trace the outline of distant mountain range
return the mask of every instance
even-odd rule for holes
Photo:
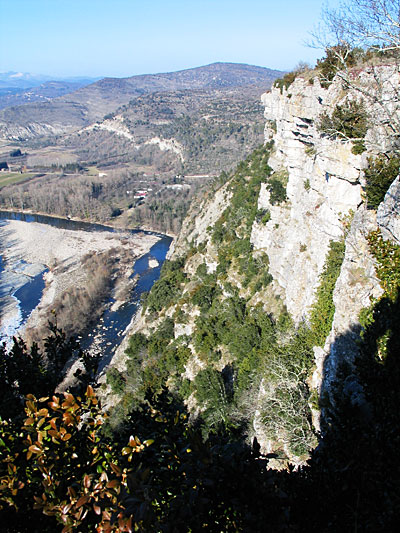
[[[47,82],[53,82],[53,81],[77,84],[80,86],[87,85],[96,81],[101,78],[79,77],[57,77],[45,75],[38,75],[29,73],[25,73],[9,71],[10,72],[0,72],[0,89],[27,89],[39,86]]]
[[[51,99],[66,95],[75,91],[81,87],[87,85],[87,83],[60,81],[47,81],[40,85],[32,87],[26,89],[11,87],[0,88],[0,109],[17,106],[39,101],[41,102],[45,102]]]
[[[24,140],[37,137],[72,132],[101,120],[108,114],[113,113],[120,107],[139,97],[149,93],[194,90],[218,90],[248,86],[259,86],[267,89],[282,72],[261,67],[234,63],[215,63],[210,65],[169,73],[141,75],[124,78],[105,78],[51,100],[43,101],[46,96],[42,93],[43,98],[37,93],[37,101],[0,110],[0,137],[12,140]],[[25,75],[7,73],[8,79],[13,79],[15,83],[22,83],[30,79],[24,80]],[[49,91],[45,84],[40,91]],[[67,87],[57,89],[68,91]]]

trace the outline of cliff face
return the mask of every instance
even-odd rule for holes
[[[274,150],[268,164],[277,172],[286,171],[288,176],[286,193],[289,200],[282,206],[272,206],[265,186],[261,187],[258,203],[259,207],[270,210],[271,218],[265,225],[254,223],[252,233],[252,242],[255,248],[266,250],[270,260],[270,272],[274,279],[274,290],[282,297],[294,321],[308,320],[329,246],[331,241],[345,240],[345,250],[343,262],[333,295],[335,310],[331,331],[327,338],[323,349],[315,347],[316,365],[313,382],[319,389],[323,379],[328,383],[335,379],[337,365],[346,359],[350,362],[357,351],[360,312],[383,293],[375,271],[375,262],[367,241],[368,234],[381,228],[384,238],[399,242],[399,190],[398,177],[393,183],[376,213],[367,209],[363,189],[365,185],[364,171],[369,157],[387,148],[385,125],[386,117],[381,104],[369,108],[370,122],[366,137],[366,151],[361,155],[353,154],[353,143],[321,135],[319,124],[324,113],[331,115],[337,105],[349,100],[363,99],[362,91],[378,91],[371,78],[372,73],[362,72],[359,76],[357,85],[361,91],[350,88],[345,93],[342,81],[337,77],[327,90],[322,88],[317,77],[311,83],[299,77],[286,91],[275,88],[262,96],[266,119],[265,140],[274,140]],[[396,112],[396,73],[391,66],[379,69],[381,98],[384,105],[390,102],[388,114]]]
[[[319,411],[311,397],[325,395],[328,399],[344,361],[351,367],[359,350],[361,313],[379,299],[385,290],[378,273],[378,262],[371,244],[371,236],[382,230],[382,237],[394,243],[400,243],[399,221],[400,189],[398,178],[394,180],[378,210],[367,209],[365,191],[365,169],[370,163],[369,158],[384,151],[387,144],[387,122],[381,104],[369,109],[369,120],[360,150],[342,135],[327,135],[320,124],[352,102],[359,102],[368,85],[374,90],[370,74],[363,72],[356,78],[362,91],[346,87],[338,77],[325,89],[316,77],[310,81],[299,78],[286,89],[275,88],[262,96],[267,122],[265,132],[266,147],[255,152],[205,198],[193,207],[169,256],[175,267],[164,275],[152,292],[142,319],[148,324],[138,329],[147,334],[148,355],[155,352],[151,329],[167,321],[171,339],[166,338],[164,355],[151,356],[160,365],[164,361],[167,385],[182,395],[192,413],[202,413],[210,425],[245,418],[250,424],[249,435],[256,435],[264,451],[282,450],[293,461],[303,461],[305,450],[316,443],[309,422],[312,416],[314,429],[320,429]],[[363,402],[363,390],[351,373],[341,386],[354,406]],[[379,70],[383,83],[381,92],[389,102],[395,74],[391,68]],[[144,358],[138,363],[145,376],[153,360]]]
[[[363,168],[366,156],[352,154],[352,143],[321,136],[317,126],[322,112],[332,111],[338,100],[340,81],[330,86],[329,90],[323,89],[316,77],[312,85],[302,79],[297,79],[289,88],[289,92],[274,88],[261,98],[265,106],[266,128],[266,140],[274,139],[274,150],[268,164],[277,172],[286,171],[288,176],[286,192],[288,200],[284,205],[271,206],[267,187],[262,185],[258,202],[259,208],[269,209],[271,216],[266,225],[254,223],[252,233],[252,242],[255,248],[265,250],[270,260],[270,272],[274,279],[274,289],[282,298],[295,323],[308,319],[310,309],[314,302],[320,276],[325,264],[330,242],[345,239],[345,256],[334,293],[335,313],[331,332],[323,349],[315,348],[317,370],[314,374],[314,386],[320,387],[323,377],[323,370],[328,357],[331,367],[335,367],[335,362],[349,356],[356,349],[347,343],[331,355],[331,348],[335,338],[349,330],[358,320],[360,310],[370,304],[370,297],[377,297],[381,291],[374,270],[374,265],[365,236],[375,225],[374,215],[366,210],[362,198]],[[276,133],[271,132],[271,124],[276,124]]]
[[[319,276],[323,268],[330,241],[341,239],[344,235],[344,224],[351,211],[355,212],[362,203],[360,182],[362,162],[361,157],[351,153],[351,143],[343,144],[338,140],[334,141],[321,137],[315,125],[321,110],[322,93],[327,93],[318,84],[310,85],[300,79],[290,86],[290,99],[286,92],[282,95],[279,89],[274,89],[261,97],[266,108],[265,115],[268,120],[276,123],[276,134],[272,136],[274,147],[269,163],[275,172],[286,171],[288,178],[286,192],[288,200],[283,205],[275,206],[270,205],[270,195],[265,185],[261,188],[258,206],[270,210],[271,218],[265,225],[254,223],[251,241],[257,249],[265,249],[270,259],[270,271],[290,313],[297,322],[305,318],[312,303]],[[266,140],[270,139],[271,133],[267,122]]]

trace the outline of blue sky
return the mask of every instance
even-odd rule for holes
[[[281,70],[290,70],[301,60],[313,63],[322,53],[303,45],[313,27],[319,20],[324,1],[317,0],[95,0],[0,0],[0,72],[12,71],[61,76],[110,76],[123,77],[137,74],[173,71],[221,61],[253,64]]]

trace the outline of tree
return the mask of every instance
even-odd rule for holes
[[[125,507],[122,501],[128,485],[127,475],[133,455],[150,445],[151,441],[142,442],[132,435],[120,454],[118,448],[107,443],[100,433],[106,415],[102,412],[92,387],[88,386],[83,399],[68,393],[38,400],[32,395],[27,396],[25,412],[27,416],[22,427],[18,428],[11,422],[0,421],[0,512],[4,523],[8,524],[8,531],[29,531],[29,522],[32,518],[41,520],[41,513],[51,519],[42,525],[40,531],[55,531],[55,521],[64,526],[62,533],[70,533],[80,526],[87,530],[92,526],[101,532],[122,531],[132,531],[132,516],[126,516]],[[140,499],[138,489],[134,495]]]
[[[400,150],[399,128],[400,124],[399,88],[397,69],[400,59],[400,0],[344,0],[337,9],[323,9],[320,26],[312,33],[311,47],[324,49],[327,56],[317,63],[323,86],[328,86],[336,75],[342,80],[344,88],[352,88],[370,111],[369,117],[370,125],[374,125],[378,135],[376,139],[370,139],[370,143],[378,145],[377,151],[387,152]]]
[[[325,48],[339,45],[343,46],[342,57],[345,58],[345,52],[356,48],[369,49],[378,52],[388,52],[399,51],[400,47],[400,0],[346,0],[341,2],[338,9],[324,8],[322,16],[322,24],[318,31],[313,33],[318,44],[323,44]]]

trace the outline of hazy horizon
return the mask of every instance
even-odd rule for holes
[[[81,75],[53,76],[50,74],[43,72],[33,72],[11,71],[0,71],[0,76],[5,75],[12,75],[17,79],[23,79],[22,76],[27,75],[37,79],[43,78],[43,81],[71,80],[78,79],[89,79],[98,80],[109,77],[114,78],[121,78],[144,75],[150,75],[165,74],[177,72],[184,70],[191,70],[219,63],[223,64],[244,65],[258,68],[264,68],[268,69],[270,68],[259,65],[252,65],[248,63],[228,62],[213,62],[213,63],[202,65],[197,65],[183,69],[179,69],[175,71],[151,72],[144,72],[140,74],[135,74],[131,76],[89,76]],[[270,69],[271,70],[281,70],[279,69]]]

